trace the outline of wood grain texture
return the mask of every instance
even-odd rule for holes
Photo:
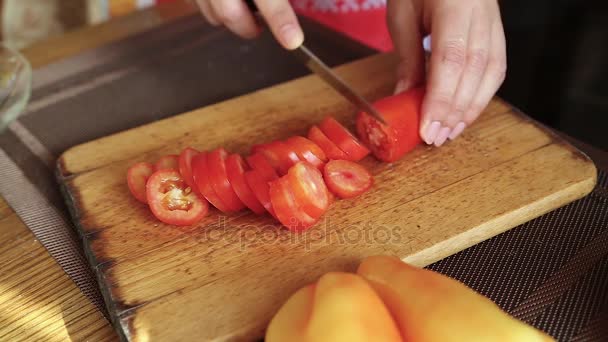
[[[90,260],[95,268],[116,327],[124,338],[136,341],[153,340],[248,340],[261,336],[267,322],[279,306],[292,292],[330,270],[353,270],[362,258],[376,254],[395,255],[420,266],[434,262],[583,196],[593,188],[596,178],[595,166],[586,156],[498,99],[493,101],[478,121],[458,139],[441,148],[420,146],[400,161],[392,164],[379,163],[370,157],[363,161],[375,176],[375,188],[357,199],[337,201],[319,224],[303,234],[292,234],[267,217],[258,217],[245,212],[226,217],[213,210],[198,226],[178,228],[165,225],[154,219],[147,208],[130,197],[125,182],[126,169],[136,161],[153,161],[163,154],[174,153],[189,145],[202,150],[223,146],[234,152],[245,153],[252,144],[304,133],[310,125],[330,114],[352,126],[352,107],[317,78],[310,76],[78,146],[67,151],[59,160],[58,172]],[[337,68],[340,75],[368,98],[373,99],[389,94],[394,83],[395,58],[391,55],[379,55]]]

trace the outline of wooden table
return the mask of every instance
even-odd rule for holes
[[[21,341],[43,340],[48,341],[70,340],[77,341],[114,341],[119,339],[110,324],[77,287],[10,207],[0,197],[0,340]],[[163,5],[100,25],[81,29],[61,36],[55,37],[27,48],[23,52],[35,68],[40,67],[65,58],[152,28],[195,12],[195,8],[188,4],[186,0],[181,0],[169,5]]]

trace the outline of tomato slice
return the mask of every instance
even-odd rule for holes
[[[223,212],[229,212],[230,208],[225,204],[222,201],[215,191],[208,177],[209,172],[207,162],[207,152],[201,152],[192,159],[192,169],[194,181],[200,193],[216,208]]]
[[[178,171],[179,169],[179,162],[178,164],[179,156],[177,155],[167,155],[162,157],[156,162],[155,166],[155,170],[174,170]]]
[[[323,179],[321,172],[314,166],[306,162],[300,162],[289,170],[287,177],[297,203],[303,212],[314,218],[318,218],[327,211],[330,201],[327,187]]]
[[[300,232],[306,230],[317,222],[319,218],[314,218],[308,215],[299,207],[295,197],[291,190],[291,184],[285,176],[270,183],[269,191],[271,202],[278,220],[286,227],[290,230],[296,232]]]
[[[269,162],[278,173],[280,175],[286,174],[290,167],[291,167],[301,160],[298,156],[288,145],[281,141],[275,141],[270,143],[262,145],[258,145],[252,149],[264,155]]]
[[[327,163],[324,170],[324,175],[325,181],[329,190],[341,198],[350,198],[355,197],[369,190],[373,183],[372,175],[361,165],[351,161],[343,160],[334,160]]]
[[[374,105],[381,114],[388,125],[384,125],[368,114],[362,112],[358,114],[357,121],[357,131],[359,136],[364,143],[369,146],[375,156],[382,161],[391,162],[396,161],[416,146],[422,142],[419,133],[420,109],[425,92],[423,88],[416,88],[393,96],[384,98],[374,103]]]
[[[286,144],[297,154],[301,161],[305,161],[320,169],[322,169],[327,159],[325,154],[321,147],[315,143],[308,139],[300,136],[294,136],[287,139]]]
[[[243,158],[237,154],[231,154],[225,161],[228,179],[234,191],[240,200],[250,209],[257,214],[262,214],[266,211],[251,189],[246,180],[244,174],[246,170],[247,166]]]
[[[194,189],[197,190],[194,181],[192,170],[192,158],[200,152],[195,149],[190,147],[188,147],[183,150],[179,156],[178,163],[179,171],[182,176],[187,184]]]
[[[276,171],[265,156],[261,152],[257,152],[247,157],[247,161],[251,169],[259,171],[263,176],[269,180],[272,180],[278,178],[278,175]]]
[[[309,131],[308,138],[319,146],[325,153],[328,159],[347,159],[348,157],[344,151],[343,151],[333,142],[316,126],[312,126]]]
[[[332,117],[326,117],[320,124],[319,126],[322,132],[343,151],[348,156],[347,160],[357,161],[361,160],[370,153],[369,149],[360,143],[356,137],[351,134],[348,130]]]
[[[127,183],[130,191],[133,196],[138,200],[143,203],[147,203],[146,190],[146,183],[148,179],[154,172],[154,166],[149,163],[141,162],[133,165],[128,169],[127,174]]]
[[[229,156],[226,150],[222,148],[218,148],[207,155],[208,178],[212,185],[215,192],[219,197],[223,203],[231,209],[231,211],[241,211],[245,206],[234,191],[231,184],[228,179],[225,162],[225,159]]]
[[[208,212],[208,202],[200,198],[186,183],[177,170],[158,170],[149,177],[146,187],[147,200],[151,210],[155,217],[161,221],[168,224],[182,226],[195,224],[201,220]]]
[[[270,179],[258,170],[252,170],[246,171],[244,175],[248,185],[249,185],[255,196],[262,205],[271,215],[276,217],[271,202],[269,194],[269,182],[274,179]]]

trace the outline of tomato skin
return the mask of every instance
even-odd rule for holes
[[[318,218],[314,218],[306,214],[298,205],[291,189],[291,185],[285,176],[270,183],[269,188],[270,199],[277,218],[281,223],[291,231],[298,232],[304,231],[313,225],[318,221]]]
[[[166,155],[162,157],[155,163],[155,170],[174,170],[178,171],[179,167],[178,163],[179,157],[178,155]]]
[[[234,191],[241,201],[251,210],[255,213],[260,215],[266,212],[266,210],[262,205],[253,192],[253,191],[247,182],[244,175],[247,170],[247,166],[243,158],[237,154],[232,154],[225,160],[228,179]]]
[[[330,191],[341,198],[353,198],[369,190],[373,184],[373,179],[368,170],[361,165],[351,161],[343,160],[334,160],[327,163],[324,170],[324,176],[325,182]]]
[[[258,145],[252,149],[264,155],[280,176],[286,174],[290,167],[291,167],[301,160],[296,153],[285,143],[281,141],[276,141],[262,145]]]
[[[219,148],[207,154],[208,177],[216,193],[223,203],[232,211],[236,212],[242,210],[245,206],[235,193],[230,182],[229,182],[226,169],[225,160],[228,156],[227,150]]]
[[[362,159],[370,153],[370,150],[365,146],[341,124],[332,117],[326,117],[319,125],[319,127],[323,133],[343,151],[344,151],[348,158],[346,159],[353,161],[358,161]]]
[[[317,144],[306,138],[299,136],[294,136],[287,139],[286,144],[297,154],[301,161],[305,161],[311,164],[317,168],[322,169],[324,165],[327,160],[327,158],[323,150]]]
[[[197,195],[185,182],[177,170],[159,170],[150,176],[146,185],[146,193],[149,206],[155,217],[161,221],[168,224],[180,226],[185,226],[197,223],[208,213],[208,203]]]
[[[216,193],[208,177],[207,152],[201,152],[192,159],[192,169],[194,181],[199,191],[214,207],[223,212],[230,212],[230,208],[225,204],[224,204]]]
[[[187,147],[180,153],[178,163],[179,171],[182,176],[187,184],[195,190],[198,191],[198,190],[194,181],[192,170],[192,158],[200,152],[195,149],[190,147]]]
[[[247,157],[247,162],[251,169],[259,171],[263,176],[269,180],[275,179],[279,177],[276,171],[265,156],[259,152],[254,153],[254,154]]]
[[[133,165],[128,169],[127,174],[127,183],[130,191],[133,196],[139,201],[143,203],[147,203],[146,190],[146,184],[148,179],[154,172],[154,166],[149,163],[141,162]]]
[[[258,170],[252,170],[246,171],[244,175],[248,185],[249,185],[255,196],[265,209],[267,211],[273,216],[276,217],[270,200],[269,191],[269,182],[275,179],[269,179]]]
[[[422,142],[419,135],[420,113],[420,109],[425,92],[424,88],[417,88],[392,96],[387,97],[379,100],[374,103],[375,108],[379,111],[388,125],[384,125],[366,113],[362,112],[359,113],[356,121],[358,135],[363,142],[371,149],[373,154],[379,159],[386,162],[393,162],[399,159],[404,155]]]
[[[335,159],[346,159],[349,157],[333,142],[316,126],[312,126],[309,131],[308,135],[308,139],[316,143],[325,153],[328,159],[332,160]]]
[[[330,204],[329,193],[328,189],[323,179],[321,172],[314,166],[306,162],[300,162],[290,169],[286,177],[289,183],[297,204],[302,211],[313,218],[318,218],[326,212]]]

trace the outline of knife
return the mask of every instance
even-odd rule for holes
[[[353,104],[360,110],[374,117],[383,124],[387,124],[380,113],[362,96],[358,93],[337,75],[319,58],[309,49],[303,44],[299,48],[289,51],[295,56],[310,70],[321,78],[335,90]],[[253,0],[246,0],[246,3],[252,12],[259,15],[258,9]]]

